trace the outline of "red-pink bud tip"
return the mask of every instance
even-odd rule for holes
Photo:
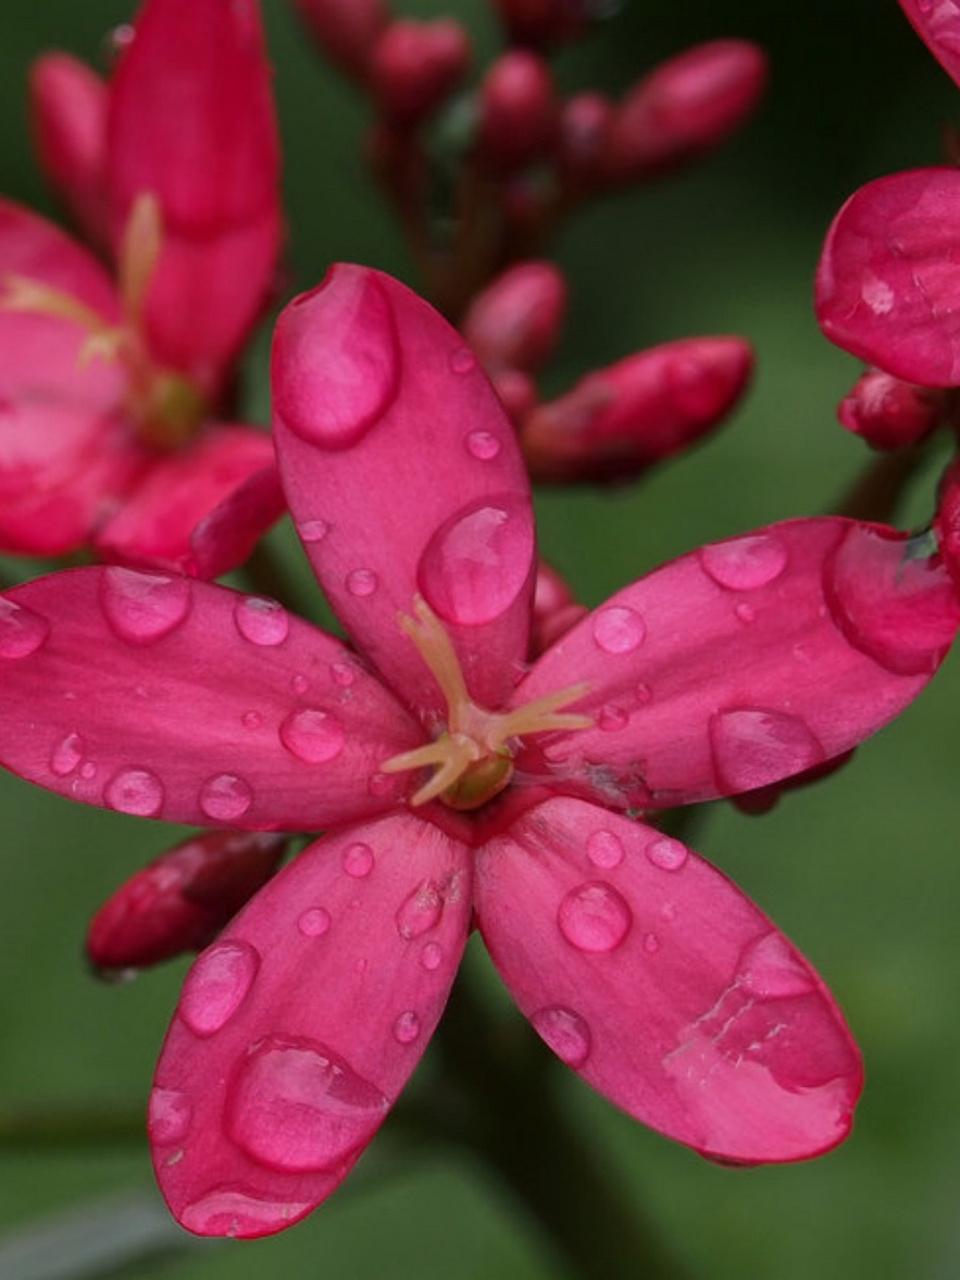
[[[450,17],[426,22],[398,18],[385,28],[373,48],[369,71],[371,89],[381,113],[395,123],[410,127],[419,123],[433,113],[461,82],[469,66],[471,48],[468,34],[459,22]]]

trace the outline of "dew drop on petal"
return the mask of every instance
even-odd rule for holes
[[[83,738],[76,732],[68,734],[56,744],[51,756],[50,763],[51,770],[57,777],[65,777],[74,771],[81,763],[84,751]]]
[[[644,936],[643,946],[646,953],[652,955],[657,953],[660,949],[661,944],[657,936],[653,933],[649,933]]]
[[[498,457],[502,447],[500,439],[492,433],[484,430],[473,430],[466,435],[466,446],[469,453],[479,461],[491,461]]]
[[[41,615],[8,599],[0,597],[0,658],[11,659],[20,659],[28,657],[35,653],[43,644],[50,632],[50,623]]]
[[[715,714],[710,720],[709,731],[711,748],[718,784],[724,794],[737,794],[792,776],[822,762],[826,756],[814,733],[799,717],[780,711],[757,709],[740,709]]]
[[[198,1234],[232,1237],[266,1234],[277,1231],[301,1218],[314,1206],[313,1202],[269,1201],[233,1186],[214,1187],[214,1190],[185,1206],[180,1215],[180,1220],[187,1229]]]
[[[279,1172],[296,1173],[333,1169],[359,1147],[365,1144],[388,1110],[390,1101],[343,1058],[324,1045],[312,1040],[274,1035],[260,1039],[251,1045],[228,1098],[226,1122],[230,1138],[252,1159]]]
[[[623,606],[608,606],[597,611],[593,620],[593,633],[596,644],[605,652],[612,655],[628,654],[638,648],[645,638],[646,628],[643,620],[637,612],[631,608]]]
[[[750,605],[744,602],[739,602],[735,607],[734,611],[737,618],[742,622],[746,624],[752,623],[756,618],[756,610]]]
[[[300,915],[297,922],[300,933],[306,937],[320,937],[327,933],[331,924],[331,918],[329,913],[324,907],[309,908]]]
[[[476,358],[468,346],[461,346],[452,352],[449,358],[449,364],[452,371],[460,376],[469,373],[476,367]]]
[[[291,688],[295,693],[301,694],[307,691],[309,687],[309,682],[307,678],[301,674],[297,674],[292,677],[290,682]]]
[[[253,793],[249,784],[236,774],[222,773],[211,777],[204,782],[199,795],[199,806],[205,817],[218,822],[228,822],[237,820],[248,812],[253,802]]]
[[[632,913],[625,899],[616,889],[602,881],[584,882],[567,893],[559,905],[557,919],[561,934],[570,945],[581,951],[592,953],[605,953],[613,950],[625,939],[632,925]]]
[[[531,1018],[532,1025],[551,1050],[567,1065],[575,1070],[583,1066],[591,1052],[592,1038],[589,1026],[583,1017],[565,1006],[550,1006],[535,1012]]]
[[[441,919],[444,907],[444,899],[436,882],[427,880],[416,887],[402,902],[395,915],[396,924],[400,936],[406,940],[416,939],[437,926]]]
[[[91,760],[83,763],[80,769],[80,776],[89,781],[97,774],[97,767]]]
[[[183,1141],[189,1130],[192,1119],[192,1105],[188,1096],[178,1090],[156,1087],[151,1092],[148,1110],[148,1130],[151,1142],[161,1145],[166,1145]]]
[[[122,769],[113,776],[104,788],[104,798],[106,805],[117,812],[146,817],[156,816],[161,810],[165,797],[164,787],[158,776],[149,770],[132,767]]]
[[[751,535],[702,547],[698,554],[704,570],[721,587],[732,590],[754,590],[767,586],[778,578],[786,568],[788,557],[786,545],[773,533]]]
[[[320,542],[328,535],[330,527],[327,521],[320,519],[309,519],[297,522],[297,530],[303,542],[312,545]]]
[[[263,726],[263,717],[261,713],[255,710],[248,710],[241,715],[241,722],[243,727],[249,730],[256,730]]]
[[[398,1043],[406,1045],[413,1043],[419,1037],[421,1030],[421,1024],[418,1015],[411,1009],[400,1014],[393,1025],[393,1034]]]
[[[688,860],[688,851],[685,845],[679,841],[669,837],[661,837],[653,840],[646,847],[646,855],[651,864],[663,870],[672,872],[680,870]]]
[[[352,664],[345,662],[335,662],[330,664],[330,673],[333,681],[339,688],[350,688],[355,682],[357,673],[355,668]]]
[[[530,582],[534,548],[532,520],[528,501],[505,496],[460,511],[441,525],[432,536],[421,558],[418,573],[418,585],[428,603],[444,621],[452,624],[482,625],[502,616]]]
[[[238,631],[245,639],[258,646],[271,647],[281,644],[287,637],[289,630],[289,617],[282,605],[271,599],[253,596],[247,596],[238,600],[235,606],[234,615]]]
[[[322,764],[334,760],[342,753],[346,740],[346,732],[339,720],[323,710],[308,707],[292,712],[282,723],[279,730],[279,737],[285,748],[306,764]]]
[[[356,598],[368,598],[376,592],[378,585],[377,575],[371,570],[366,568],[360,568],[350,572],[346,579],[346,586],[348,593]]]
[[[816,989],[815,980],[786,939],[776,931],[771,931],[749,943],[741,954],[738,965],[738,974],[744,987],[760,999],[767,999],[805,995]]]
[[[389,794],[393,789],[395,785],[395,780],[392,775],[381,772],[376,772],[369,777],[367,785],[367,790],[371,797],[379,799]]]
[[[600,709],[597,722],[601,731],[610,732],[618,732],[625,728],[630,720],[627,710],[613,704],[609,704]]]
[[[237,1011],[253,985],[260,963],[259,954],[250,943],[234,941],[215,943],[200,955],[187,975],[177,1011],[186,1025],[195,1035],[206,1038],[213,1035],[224,1027]]]
[[[191,604],[191,587],[189,579],[148,573],[114,566],[105,569],[101,579],[100,600],[107,622],[118,638],[132,645],[148,645],[163,639],[179,627],[187,617]]]
[[[342,865],[345,872],[354,879],[365,879],[373,870],[375,863],[375,854],[368,844],[356,842],[347,846],[342,855]]]
[[[652,699],[652,691],[649,685],[645,682],[640,681],[635,688],[635,694],[638,704],[645,705],[649,703]]]
[[[422,968],[429,972],[435,972],[439,967],[442,960],[442,948],[437,942],[428,942],[424,946],[420,956],[420,961]]]
[[[624,860],[624,848],[621,840],[613,833],[603,829],[591,833],[587,843],[587,855],[590,861],[597,867],[603,869],[611,869],[619,865]]]

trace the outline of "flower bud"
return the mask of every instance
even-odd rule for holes
[[[537,388],[530,375],[520,370],[511,368],[501,368],[488,371],[491,381],[508,416],[517,428],[532,413],[538,402]]]
[[[385,0],[294,0],[298,11],[319,46],[335,65],[348,74],[360,80],[366,79],[371,53],[378,36],[388,23],[389,11]]]
[[[675,341],[638,353],[585,377],[566,395],[537,407],[521,426],[521,441],[534,477],[558,482],[571,479],[624,480],[681,451],[714,427],[743,394],[752,370],[752,350],[745,340],[735,337],[702,337]]]
[[[747,120],[757,106],[766,84],[768,69],[766,56],[757,46],[742,40],[720,40],[695,47],[656,68],[628,93],[612,119],[604,166],[608,181],[621,183],[660,174],[690,162],[712,151]]]
[[[585,92],[567,99],[561,106],[558,129],[558,162],[565,189],[571,193],[579,195],[587,193],[602,181],[604,161],[615,109],[608,97],[598,92]]]
[[[511,43],[538,47],[578,38],[584,33],[589,22],[589,6],[586,0],[495,0],[495,6],[506,29]]]
[[[483,165],[501,173],[516,172],[549,152],[556,139],[558,109],[552,78],[546,62],[534,52],[516,49],[502,54],[490,67],[479,90],[477,155]]]
[[[107,973],[140,969],[207,946],[233,916],[275,872],[289,839],[283,834],[220,830],[200,834],[172,848],[128,880],[99,910],[90,925],[86,946],[88,957],[97,970]]]
[[[530,656],[532,661],[553,644],[589,611],[586,606],[578,603],[572,590],[557,570],[541,559],[538,564],[534,598]]]
[[[902,380],[879,369],[871,369],[862,375],[838,407],[838,417],[844,427],[861,436],[874,448],[884,450],[910,446],[918,443],[936,427],[943,413],[943,393],[935,389],[922,387]]]
[[[567,289],[563,274],[553,262],[541,260],[520,263],[503,272],[474,299],[465,316],[462,329],[465,338],[488,371],[505,367],[531,371],[540,367],[553,353],[565,316]]]
[[[382,114],[395,123],[410,127],[419,123],[434,112],[463,78],[468,68],[470,56],[470,40],[463,26],[454,19],[442,18],[423,22],[401,19],[391,22],[382,33],[373,49],[370,67],[370,82],[372,91]]]

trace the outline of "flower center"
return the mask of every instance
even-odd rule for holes
[[[591,728],[594,722],[590,717],[560,710],[584,696],[591,687],[585,683],[557,691],[507,712],[492,712],[474,703],[469,695],[456,651],[440,620],[419,594],[414,601],[414,616],[399,614],[399,625],[416,646],[437,681],[447,705],[446,724],[431,743],[390,758],[379,767],[386,773],[431,767],[434,773],[410,799],[414,806],[436,799],[457,810],[479,809],[508,785],[513,773],[513,762],[519,739],[527,734]]]
[[[4,290],[0,303],[5,309],[52,316],[75,323],[88,332],[78,355],[81,365],[97,357],[122,363],[128,375],[127,408],[146,442],[161,448],[175,448],[197,430],[207,410],[203,394],[184,374],[157,366],[151,356],[144,329],[145,302],[162,244],[162,219],[156,196],[141,192],[132,205],[118,257],[117,270],[122,316],[119,325],[109,325],[95,310],[70,293],[25,276],[9,273],[2,278]]]

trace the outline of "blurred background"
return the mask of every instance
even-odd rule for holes
[[[570,322],[544,385],[557,393],[587,369],[669,338],[726,331],[746,335],[758,350],[757,380],[743,408],[703,447],[623,490],[553,490],[539,498],[542,548],[591,605],[655,565],[690,548],[776,519],[831,510],[868,461],[866,448],[837,425],[834,407],[857,374],[857,364],[821,338],[811,312],[812,279],[824,231],[844,198],[869,177],[937,161],[943,122],[960,119],[960,94],[915,37],[894,0],[811,0],[789,7],[753,0],[690,0],[678,6],[631,0],[554,63],[565,90],[598,86],[615,95],[660,60],[703,40],[732,35],[756,40],[772,57],[771,91],[758,117],[716,156],[685,174],[597,202],[567,222],[552,247],[571,282]],[[770,815],[747,819],[725,804],[710,806],[691,842],[742,886],[812,959],[843,1005],[867,1061],[867,1088],[850,1141],[814,1163],[756,1170],[721,1169],[627,1120],[558,1065],[549,1079],[562,1107],[688,1274],[701,1280],[775,1276],[776,1280],[952,1280],[960,1274],[960,928],[960,785],[960,671],[954,658],[919,702],[824,784],[787,796]],[[268,1241],[197,1243],[169,1224],[154,1187],[141,1122],[153,1066],[186,962],[111,988],[88,975],[80,955],[87,919],[121,880],[171,843],[171,828],[74,807],[0,774],[0,1276],[7,1280],[87,1276],[206,1280],[283,1277],[561,1280],[565,1264],[508,1189],[468,1151],[410,1144],[390,1120],[345,1188],[302,1225]],[[362,162],[366,104],[310,47],[285,0],[264,0],[285,148],[292,291],[315,284],[333,259],[382,266],[416,285],[414,265]],[[7,0],[0,24],[0,191],[52,214],[56,211],[32,163],[25,105],[25,70],[36,53],[57,45],[104,65],[106,32],[133,15],[127,0]],[[417,18],[454,12],[474,33],[480,66],[497,41],[496,21],[482,0],[412,0],[396,8]],[[268,415],[266,331],[248,370],[248,395],[261,421]],[[937,467],[929,468],[900,518],[905,527],[928,519]],[[508,1001],[474,946],[468,959],[505,1018]],[[436,1074],[429,1053],[409,1092],[425,1106]]]

